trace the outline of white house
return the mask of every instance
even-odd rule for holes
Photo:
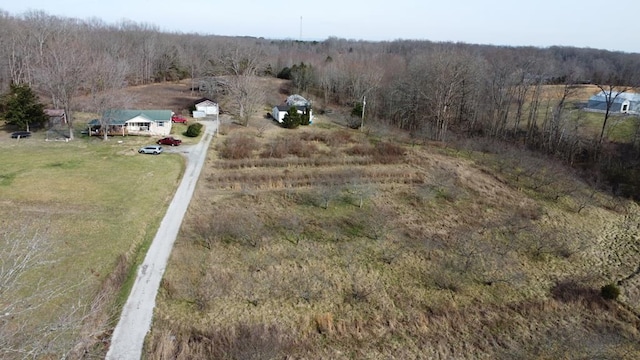
[[[197,101],[196,101],[195,105],[196,111],[200,112],[204,112],[205,115],[215,115],[219,113],[219,109],[218,104],[209,99],[204,98]]]
[[[164,136],[169,135],[172,127],[171,117],[173,113],[171,110],[119,110],[114,109],[105,111],[102,120],[96,119],[89,122],[89,134],[101,134],[105,131],[104,126],[109,135],[147,135]]]
[[[272,110],[272,115],[274,119],[280,123],[282,123],[286,114],[288,114],[291,109],[295,108],[299,114],[303,114],[308,109],[310,117],[310,123],[313,118],[312,109],[304,106],[277,105]]]
[[[282,123],[286,114],[294,107],[298,113],[302,114],[307,111],[309,112],[309,121],[312,122],[313,118],[313,114],[311,106],[311,103],[301,96],[299,95],[291,95],[286,99],[285,104],[275,106],[272,110],[272,115],[274,119],[280,123]]]

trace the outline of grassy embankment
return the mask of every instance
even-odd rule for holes
[[[412,146],[400,138],[369,136],[318,121],[313,127],[295,130],[271,129],[267,131],[235,130],[219,138],[216,152],[211,153],[163,281],[152,332],[147,340],[146,357],[157,359],[229,358],[278,358],[286,354],[298,358],[574,358],[596,355],[632,359],[640,355],[640,322],[631,307],[639,302],[634,280],[626,280],[640,260],[638,241],[638,206],[591,189],[564,167],[529,153],[492,144],[469,142],[459,147]],[[623,280],[621,302],[603,300],[598,293],[601,286]]]
[[[12,288],[3,290],[0,306],[11,310],[11,315],[4,318],[0,326],[3,336],[3,358],[21,357],[25,354],[13,351],[27,351],[44,356],[60,357],[74,349],[82,352],[86,347],[90,354],[103,355],[104,348],[95,345],[108,340],[110,327],[114,325],[120,304],[125,299],[134,264],[141,261],[145,248],[152,239],[184,168],[184,160],[177,154],[165,154],[158,156],[144,156],[137,153],[137,148],[154,140],[142,137],[115,137],[106,142],[96,138],[80,137],[72,142],[45,142],[43,133],[37,131],[32,138],[18,141],[6,138],[0,142],[0,195],[3,241],[7,244],[21,242],[25,245],[37,239],[44,252],[33,248],[32,253],[38,256],[21,275]],[[16,251],[25,254],[27,247],[23,246]]]

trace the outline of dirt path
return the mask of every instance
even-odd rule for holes
[[[147,333],[150,329],[156,295],[168,260],[174,243],[195,188],[201,170],[206,158],[207,150],[218,123],[211,121],[204,122],[206,131],[198,145],[180,147],[175,150],[184,153],[188,160],[184,175],[171,203],[170,204],[143,262],[138,270],[136,279],[113,334],[110,347],[105,359],[119,360],[140,359],[144,340]]]

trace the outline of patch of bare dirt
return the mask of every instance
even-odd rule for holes
[[[168,82],[128,87],[122,90],[131,101],[131,108],[148,109],[166,109],[171,110],[177,113],[184,113],[193,105],[194,101],[204,97],[210,97],[206,94],[191,90],[192,84],[191,79],[186,79],[178,82]],[[289,81],[275,78],[271,78],[259,77],[258,80],[259,85],[265,93],[265,110],[283,102],[291,91]],[[92,112],[89,96],[78,97],[78,107],[84,111]],[[229,99],[221,98],[211,100],[218,101],[221,105],[221,110],[225,112],[224,105]],[[263,117],[267,111],[256,114],[256,118]]]

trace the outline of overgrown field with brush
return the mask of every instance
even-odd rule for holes
[[[612,197],[588,185],[563,166],[521,150],[473,140],[447,147],[415,144],[399,136],[368,134],[322,122],[295,130],[238,128],[228,129],[215,141],[161,286],[152,330],[146,341],[146,359],[247,359],[292,358],[361,359],[416,358],[495,359],[608,358],[635,359],[640,357],[639,281],[640,245],[638,225],[640,210],[636,204]],[[609,284],[622,292],[617,300],[604,299],[600,290]]]

